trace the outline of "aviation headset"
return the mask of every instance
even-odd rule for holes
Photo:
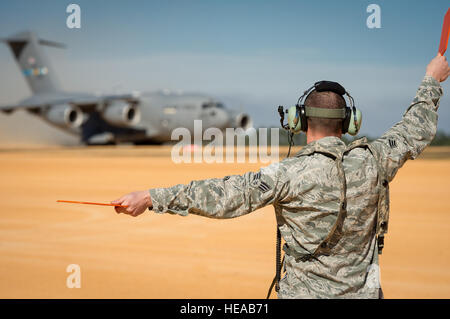
[[[355,107],[353,98],[339,83],[330,81],[320,81],[317,82],[303,93],[299,98],[296,105],[289,108],[286,112],[288,115],[288,121],[287,125],[283,124],[284,118],[283,106],[279,106],[278,111],[282,120],[280,120],[282,127],[294,134],[298,134],[302,131],[306,132],[308,127],[307,117],[338,119],[342,119],[342,132],[343,134],[347,133],[353,136],[359,132],[362,120],[362,113]],[[344,108],[336,109],[312,107],[304,105],[303,103],[313,91],[319,92],[330,91],[340,95],[343,99],[345,94],[350,102],[350,106],[345,106]]]

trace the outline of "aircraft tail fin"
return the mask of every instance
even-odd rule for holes
[[[35,33],[29,31],[25,31],[7,38],[2,38],[1,41],[6,43],[12,52],[29,86],[33,93],[42,93],[59,91],[61,90],[52,68],[44,51],[42,46],[48,46],[60,48],[65,48],[65,45],[57,42],[41,39],[39,39]]]

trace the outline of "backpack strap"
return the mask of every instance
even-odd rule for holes
[[[304,261],[315,258],[320,255],[329,255],[332,248],[335,246],[342,236],[342,232],[343,224],[347,214],[347,202],[346,193],[347,187],[343,165],[343,156],[344,152],[335,150],[331,150],[323,147],[319,144],[317,144],[313,147],[309,148],[303,152],[301,150],[297,155],[297,157],[304,156],[308,156],[319,153],[333,159],[338,171],[338,176],[341,184],[340,191],[340,198],[339,209],[336,220],[329,233],[321,242],[314,251],[307,254],[299,254],[285,244],[283,248],[289,255],[293,255],[297,259]]]
[[[368,148],[372,154],[375,158],[377,163],[378,173],[378,186],[379,194],[377,212],[376,232],[378,247],[378,253],[381,254],[384,247],[384,237],[388,230],[389,212],[389,183],[386,172],[381,165],[381,162],[379,154],[375,148],[372,145],[368,144]]]
[[[384,247],[384,237],[388,230],[389,212],[389,183],[386,172],[381,164],[381,157],[379,153],[375,147],[368,143],[367,139],[364,137],[355,141],[348,146],[346,153],[358,147],[367,148],[374,157],[377,167],[378,178],[377,183],[377,187],[379,195],[377,207],[376,234],[377,237],[378,253],[381,254]]]

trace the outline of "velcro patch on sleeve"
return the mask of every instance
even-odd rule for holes
[[[397,146],[396,140],[392,139],[389,139],[389,144],[391,148],[396,148]]]
[[[261,181],[258,187],[259,190],[264,193],[270,190],[269,184],[268,186],[264,181]]]
[[[270,190],[270,188],[269,184],[268,184],[262,180],[261,176],[261,172],[259,172],[254,174],[252,179],[251,182],[251,186],[255,188],[256,188],[263,193],[264,193]]]

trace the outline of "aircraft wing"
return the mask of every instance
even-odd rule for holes
[[[0,106],[0,111],[6,113],[10,113],[16,110],[22,109],[33,110],[37,110],[54,105],[69,104],[78,106],[82,111],[86,111],[99,104],[107,103],[112,101],[119,100],[130,102],[139,102],[139,94],[135,92],[130,93],[109,95],[101,95],[97,96],[93,95],[73,95],[69,94],[60,96],[33,96],[18,104],[12,105],[6,105]]]
[[[30,105],[22,105],[19,104],[15,105],[6,105],[0,106],[0,111],[4,112],[5,113],[10,113],[14,111],[14,110],[21,109],[30,109],[37,108]],[[42,107],[42,105],[38,107],[38,108]]]

